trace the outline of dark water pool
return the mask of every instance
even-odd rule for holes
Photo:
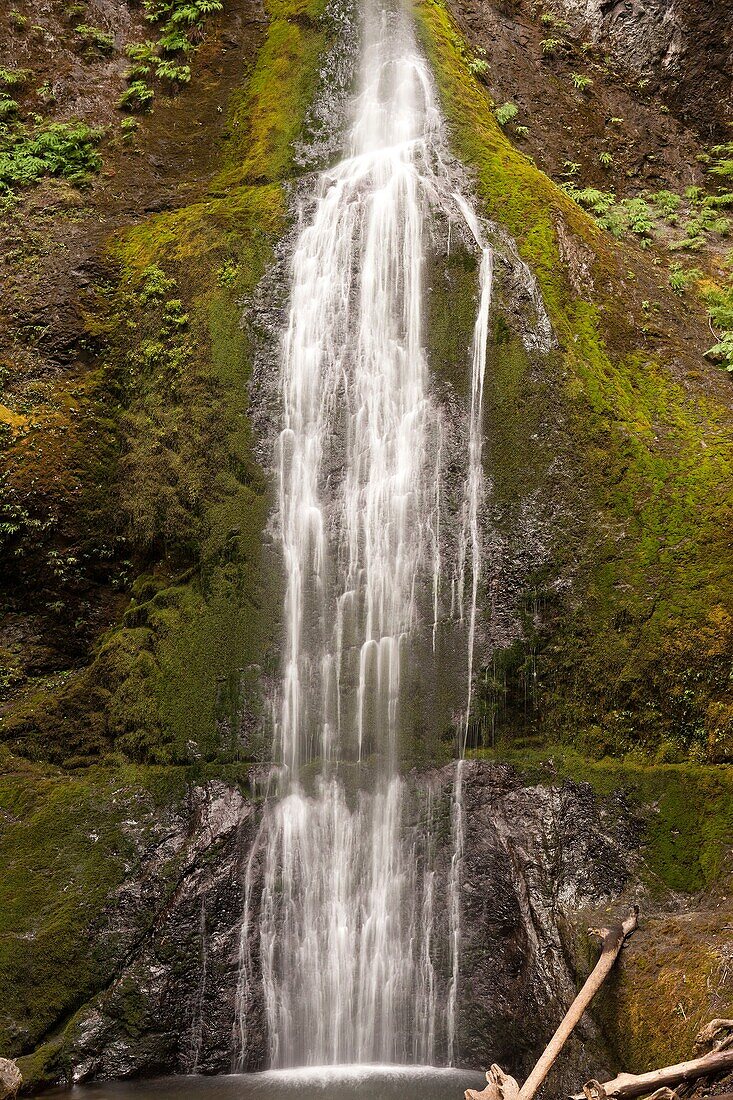
[[[42,1094],[44,1100],[190,1100],[300,1100],[463,1100],[463,1091],[469,1087],[481,1089],[486,1082],[483,1073],[462,1070],[407,1066],[357,1066],[315,1067],[216,1077],[184,1076],[132,1081],[118,1081],[78,1086],[67,1090],[55,1089]]]

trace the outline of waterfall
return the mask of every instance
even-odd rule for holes
[[[363,61],[345,158],[321,174],[303,205],[290,268],[290,299],[281,353],[282,428],[277,445],[279,520],[285,575],[285,646],[275,734],[279,791],[267,803],[259,842],[263,877],[258,919],[259,954],[271,1065],[447,1061],[455,1056],[460,926],[460,870],[463,830],[460,762],[451,810],[454,856],[440,920],[437,913],[433,801],[416,808],[399,773],[402,702],[418,638],[427,635],[433,654],[442,613],[442,573],[452,566],[452,586],[467,626],[469,708],[480,569],[481,443],[482,400],[491,287],[491,256],[475,214],[446,165],[444,125],[428,67],[418,48],[407,12],[368,0],[364,16]],[[424,343],[425,259],[437,212],[480,253],[479,300],[474,339],[463,500],[451,563],[442,542],[444,424],[432,387]],[[235,1029],[237,1065],[244,1065],[251,982],[252,874],[248,872]],[[465,744],[466,711],[459,736],[461,755]]]

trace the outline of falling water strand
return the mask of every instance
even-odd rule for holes
[[[434,650],[440,613],[442,433],[440,410],[432,395],[423,344],[426,240],[433,209],[465,226],[482,254],[479,308],[474,343],[461,549],[471,556],[472,609],[469,621],[472,651],[479,568],[480,422],[492,266],[475,215],[443,170],[444,132],[430,74],[404,9],[383,10],[375,0],[366,5],[363,64],[347,157],[320,175],[313,200],[304,203],[290,270],[291,292],[281,360],[282,427],[278,452],[280,528],[286,577],[284,666],[276,725],[276,751],[282,763],[279,796],[266,804],[262,835],[262,889],[258,918],[259,954],[271,1066],[352,1062],[434,1062],[453,1049],[458,963],[459,916],[450,915],[451,995],[436,979],[436,894],[431,828],[411,825],[406,790],[398,770],[401,694],[421,621],[431,619]],[[246,1014],[251,998],[250,912],[243,922],[235,1040],[237,1066],[246,1061]],[[348,795],[340,774],[349,763],[370,788]],[[254,863],[244,889],[251,910]],[[450,899],[459,909],[458,885]],[[303,785],[306,765],[312,787]]]
[[[248,1048],[247,1016],[251,1001],[254,969],[251,941],[253,908],[252,903],[255,880],[255,866],[259,853],[266,824],[264,816],[247,858],[244,879],[244,894],[243,917],[240,929],[238,955],[238,975],[235,993],[235,1009],[232,1033],[232,1072],[245,1068],[245,1059]]]
[[[197,1075],[203,1044],[203,1006],[208,974],[208,944],[206,922],[205,896],[201,896],[200,905],[199,930],[200,952],[200,973],[195,1002],[191,1040],[192,1055],[190,1072]]]
[[[479,280],[479,307],[475,322],[472,345],[471,394],[469,421],[469,460],[464,492],[462,529],[460,543],[460,573],[459,590],[463,599],[466,561],[470,554],[471,588],[468,615],[467,678],[467,695],[465,712],[459,730],[458,761],[455,768],[451,813],[452,854],[448,888],[449,902],[451,975],[448,996],[447,1025],[448,1062],[453,1065],[456,1060],[458,987],[460,974],[461,894],[461,877],[465,839],[465,823],[463,799],[465,756],[471,714],[476,621],[482,550],[479,519],[484,490],[484,477],[482,456],[483,438],[483,396],[486,365],[486,353],[493,278],[493,257],[491,249],[485,245],[478,219],[462,195],[456,193],[455,197],[481,253]]]

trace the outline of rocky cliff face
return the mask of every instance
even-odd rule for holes
[[[496,1061],[518,1073],[526,1072],[561,1018],[594,955],[583,928],[623,912],[632,899],[643,901],[646,925],[637,935],[642,952],[652,949],[655,911],[667,910],[667,922],[680,904],[667,889],[651,891],[642,853],[648,834],[648,813],[620,790],[600,798],[588,783],[529,781],[510,766],[474,761],[464,765],[465,844],[461,888],[461,965],[458,1036],[461,1063],[472,1067]],[[255,859],[253,903],[249,933],[252,957],[257,960],[257,830],[260,810],[250,797],[223,781],[191,785],[184,799],[157,817],[151,834],[132,821],[127,827],[135,838],[137,859],[96,918],[96,936],[115,946],[109,980],[24,1068],[60,1080],[149,1075],[159,1073],[229,1073],[236,1051],[236,1007],[244,913],[245,868]],[[564,1093],[581,1079],[617,1065],[611,1031],[588,1018],[566,1052],[551,1085]],[[267,1038],[256,972],[246,1024],[249,1069],[266,1066]],[[416,794],[428,786],[441,813],[450,816],[454,767],[414,775],[409,780]],[[450,828],[438,830],[436,892],[444,892],[452,855]],[[707,939],[711,953],[723,946],[715,933]],[[447,969],[448,959],[436,959],[438,970]]]
[[[647,3],[620,0],[560,0],[558,7],[573,24],[594,42],[610,48],[618,60],[635,76],[649,80],[665,96],[684,119],[693,123],[704,137],[711,137],[716,131],[723,133],[731,111],[731,83],[733,71],[733,37],[730,30],[733,6],[726,0],[722,3],[708,2],[693,7],[671,0],[657,0]]]
[[[109,982],[76,1012],[47,1054],[47,1076],[70,1080],[176,1073],[222,1073],[232,1069],[236,1028],[235,1011],[244,905],[244,877],[257,835],[259,807],[236,787],[217,781],[191,787],[183,801],[159,816],[151,832],[144,835],[135,821],[128,824],[138,857],[97,918],[96,935],[114,946],[114,961]],[[462,934],[459,1035],[460,1062],[478,1066],[496,1060],[519,1071],[527,1068],[574,994],[578,970],[576,935],[580,921],[608,906],[618,908],[638,885],[640,821],[617,813],[618,802],[595,798],[589,785],[527,786],[511,767],[474,762],[466,766],[464,782],[466,835],[461,897]],[[565,1059],[562,1080],[576,1080],[610,1059],[597,1029],[591,1027]],[[266,1027],[257,1008],[246,1018],[249,1069],[266,1065]],[[455,770],[451,767],[409,780],[419,789],[428,782],[438,803],[449,816]],[[437,893],[444,893],[452,855],[450,829],[444,829],[436,855]],[[253,957],[258,958],[256,914],[258,887],[256,873],[250,934]],[[250,1004],[262,1006],[256,990]]]

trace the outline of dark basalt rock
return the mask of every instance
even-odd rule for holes
[[[118,892],[109,937],[129,942],[115,981],[80,1013],[71,1030],[69,1056],[75,1079],[110,1078],[173,1072],[228,1072],[231,1068],[231,1043],[243,902],[243,869],[257,829],[256,805],[236,788],[215,782],[192,790],[186,816],[175,819]],[[139,913],[153,909],[154,915],[147,928],[139,929]]]
[[[588,785],[529,786],[508,766],[468,761],[464,766],[465,843],[461,891],[462,923],[458,1034],[461,1064],[478,1067],[498,1061],[511,1072],[527,1071],[575,994],[579,921],[607,903],[622,910],[620,899],[634,886],[639,834],[633,819],[597,798]],[[235,1007],[244,901],[244,876],[256,839],[260,815],[255,801],[219,781],[193,788],[186,814],[169,822],[153,849],[146,853],[117,896],[109,936],[124,944],[118,974],[112,984],[81,1011],[68,1033],[69,1057],[75,1080],[171,1073],[220,1073],[232,1070],[235,1045]],[[555,1080],[559,1089],[609,1062],[596,1029],[588,1022],[570,1048]],[[247,1069],[266,1065],[267,1039],[260,991],[253,990],[247,1022]],[[447,816],[453,795],[454,765],[429,773],[412,773],[408,782],[419,790],[429,784]],[[445,890],[452,852],[450,828],[443,829],[434,867]],[[257,927],[253,919],[249,943],[257,965]],[[139,928],[140,911],[155,912],[147,927]],[[256,850],[253,879],[258,879]]]

